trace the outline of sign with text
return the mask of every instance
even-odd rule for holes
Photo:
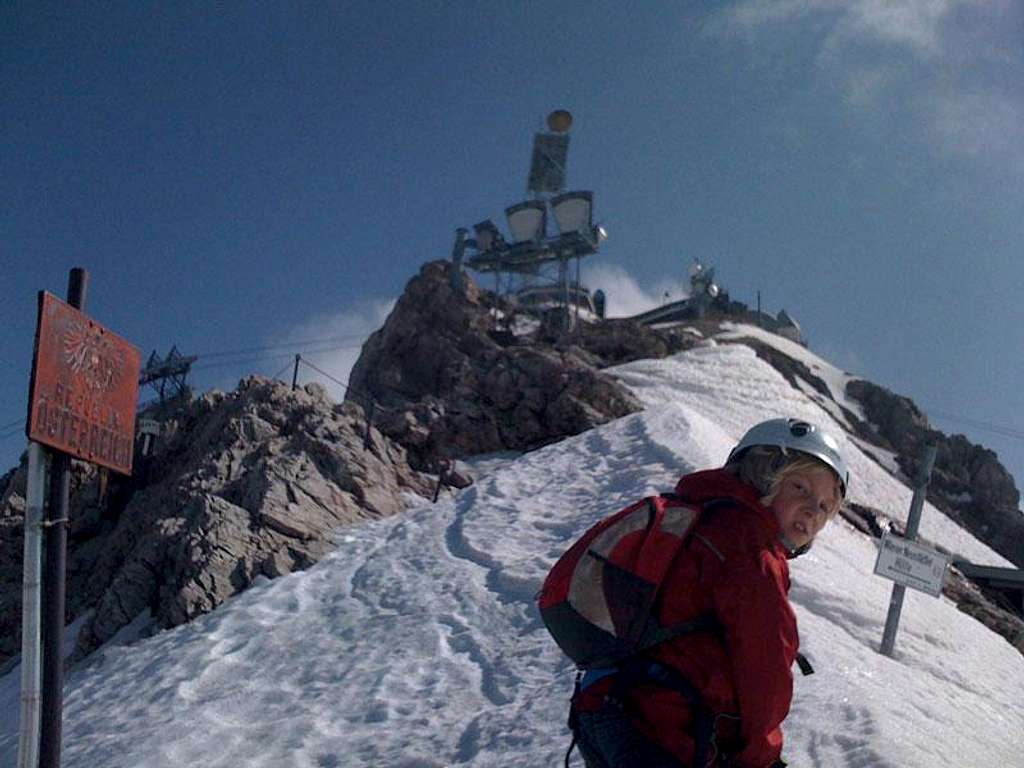
[[[952,556],[926,546],[886,532],[882,538],[874,570],[875,574],[885,577],[905,586],[936,596],[940,595],[944,577]]]
[[[29,413],[26,430],[28,438],[84,460],[131,475],[134,442],[135,420],[141,354],[137,348],[48,292],[40,292],[36,342],[30,388]]]
[[[140,419],[138,423],[138,429],[139,433],[144,435],[159,436],[161,431],[161,424],[158,420],[148,419]]]

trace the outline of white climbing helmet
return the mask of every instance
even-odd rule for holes
[[[749,429],[730,453],[727,464],[738,462],[747,450],[755,446],[767,446],[779,448],[785,453],[792,450],[807,454],[816,458],[831,468],[839,478],[841,494],[845,498],[848,492],[850,478],[847,465],[841,453],[836,439],[812,423],[792,418],[778,418],[762,422]]]

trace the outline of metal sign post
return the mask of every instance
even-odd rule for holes
[[[38,443],[30,442],[28,448],[28,471],[24,525],[23,600],[21,676],[21,694],[18,768],[36,768],[38,761],[40,718],[40,698],[41,670],[40,643],[42,544],[42,524],[46,478],[46,458],[44,450]]]
[[[924,501],[928,484],[937,453],[937,446],[933,444],[927,446],[922,458],[906,527],[906,539],[911,542],[916,540]],[[884,655],[892,657],[906,587],[900,583],[894,583],[880,650]]]
[[[45,553],[43,577],[43,602],[42,625],[43,655],[39,762],[40,768],[59,768],[61,755],[63,688],[63,652],[66,575],[66,553],[70,479],[70,456],[62,451],[52,451],[48,507],[44,513]],[[86,271],[77,267],[69,274],[68,303],[76,309],[84,310],[88,280]]]
[[[26,432],[30,441],[50,447],[51,467],[47,508],[41,525],[45,533],[42,608],[42,660],[41,723],[38,754],[40,768],[59,768],[61,755],[67,530],[69,514],[70,460],[74,457],[130,475],[133,456],[135,413],[141,357],[138,349],[83,314],[88,278],[85,270],[77,267],[70,272],[67,304],[48,293],[40,291],[38,320],[31,377]]]

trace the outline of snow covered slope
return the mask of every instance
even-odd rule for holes
[[[680,473],[719,464],[745,428],[770,415],[794,415],[825,423],[831,417],[744,346],[711,344],[673,359],[635,362],[614,371],[646,401],[647,410],[494,467],[476,485],[433,506],[422,503],[405,515],[344,529],[337,551],[306,572],[259,584],[206,617],[135,644],[103,650],[67,680],[64,765],[68,768],[112,767],[248,766],[440,768],[444,766],[557,766],[569,741],[564,722],[573,673],[540,624],[532,599],[547,568],[572,540],[597,519],[644,494],[671,488]],[[875,545],[840,520],[827,528],[810,554],[794,562],[792,596],[799,617],[803,649],[819,671],[797,681],[793,710],[786,723],[786,756],[795,767],[1024,766],[1024,657],[944,599],[908,592],[894,660],[877,653],[892,583],[872,575]],[[854,446],[848,450],[854,475],[852,497],[901,517],[909,505],[909,492]],[[925,508],[922,534],[979,562],[1004,562],[932,509]],[[13,765],[17,738],[12,686],[0,685],[0,766]]]
[[[804,364],[815,375],[824,381],[829,390],[834,401],[861,419],[866,420],[860,402],[846,396],[846,385],[857,377],[839,369],[816,355],[803,346],[783,337],[755,326],[725,322],[721,327],[726,330],[717,338],[726,339],[752,338],[775,348],[792,358]],[[813,398],[834,416],[847,429],[851,428],[839,410],[830,404],[820,400],[819,393],[815,392]]]

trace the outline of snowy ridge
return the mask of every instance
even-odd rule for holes
[[[750,347],[732,344],[718,345],[712,338],[703,346],[674,359],[638,361],[609,371],[635,390],[650,411],[672,405],[689,406],[725,429],[724,438],[709,455],[707,466],[722,465],[731,448],[749,425],[766,418],[781,416],[795,416],[831,426],[843,449],[853,476],[850,492],[851,500],[877,508],[893,519],[905,522],[913,493],[862,451],[860,442],[847,435],[831,414],[805,393],[792,387],[774,368],[758,359]],[[926,503],[919,536],[979,564],[1013,567],[1011,563],[954,523],[930,503]],[[802,350],[809,361],[821,360]],[[872,445],[871,454],[880,453]]]
[[[774,347],[788,356],[802,363],[824,382],[828,388],[834,401],[864,421],[868,421],[858,400],[846,397],[846,385],[857,377],[839,369],[811,352],[807,348],[788,339],[755,326],[726,322],[721,324],[725,331],[719,338],[730,339],[752,338]],[[842,424],[845,420],[838,409],[824,405]],[[849,424],[844,425],[849,428]]]
[[[573,673],[541,625],[532,599],[553,560],[593,521],[643,495],[671,488],[681,473],[720,464],[739,435],[756,420],[786,413],[826,423],[830,416],[744,346],[710,344],[672,359],[631,363],[612,370],[644,399],[647,410],[496,466],[474,486],[433,506],[423,502],[402,516],[344,528],[336,551],[308,571],[259,584],[206,617],[130,646],[105,648],[67,680],[64,765],[70,768],[290,766],[303,767],[559,766],[569,739],[564,724]],[[819,671],[797,681],[784,755],[794,766],[928,768],[938,765],[1024,766],[1024,657],[944,598],[907,593],[895,660],[877,654],[892,583],[872,575],[875,544],[840,520],[826,529],[810,554],[794,562],[792,596],[800,622],[802,647]],[[898,518],[906,515],[911,493],[856,447],[846,445],[854,475],[851,495]],[[923,535],[977,561],[1000,565],[999,557],[928,506],[923,517]],[[16,713],[0,720],[0,766],[14,764]],[[0,686],[2,713],[18,712],[7,686]]]

